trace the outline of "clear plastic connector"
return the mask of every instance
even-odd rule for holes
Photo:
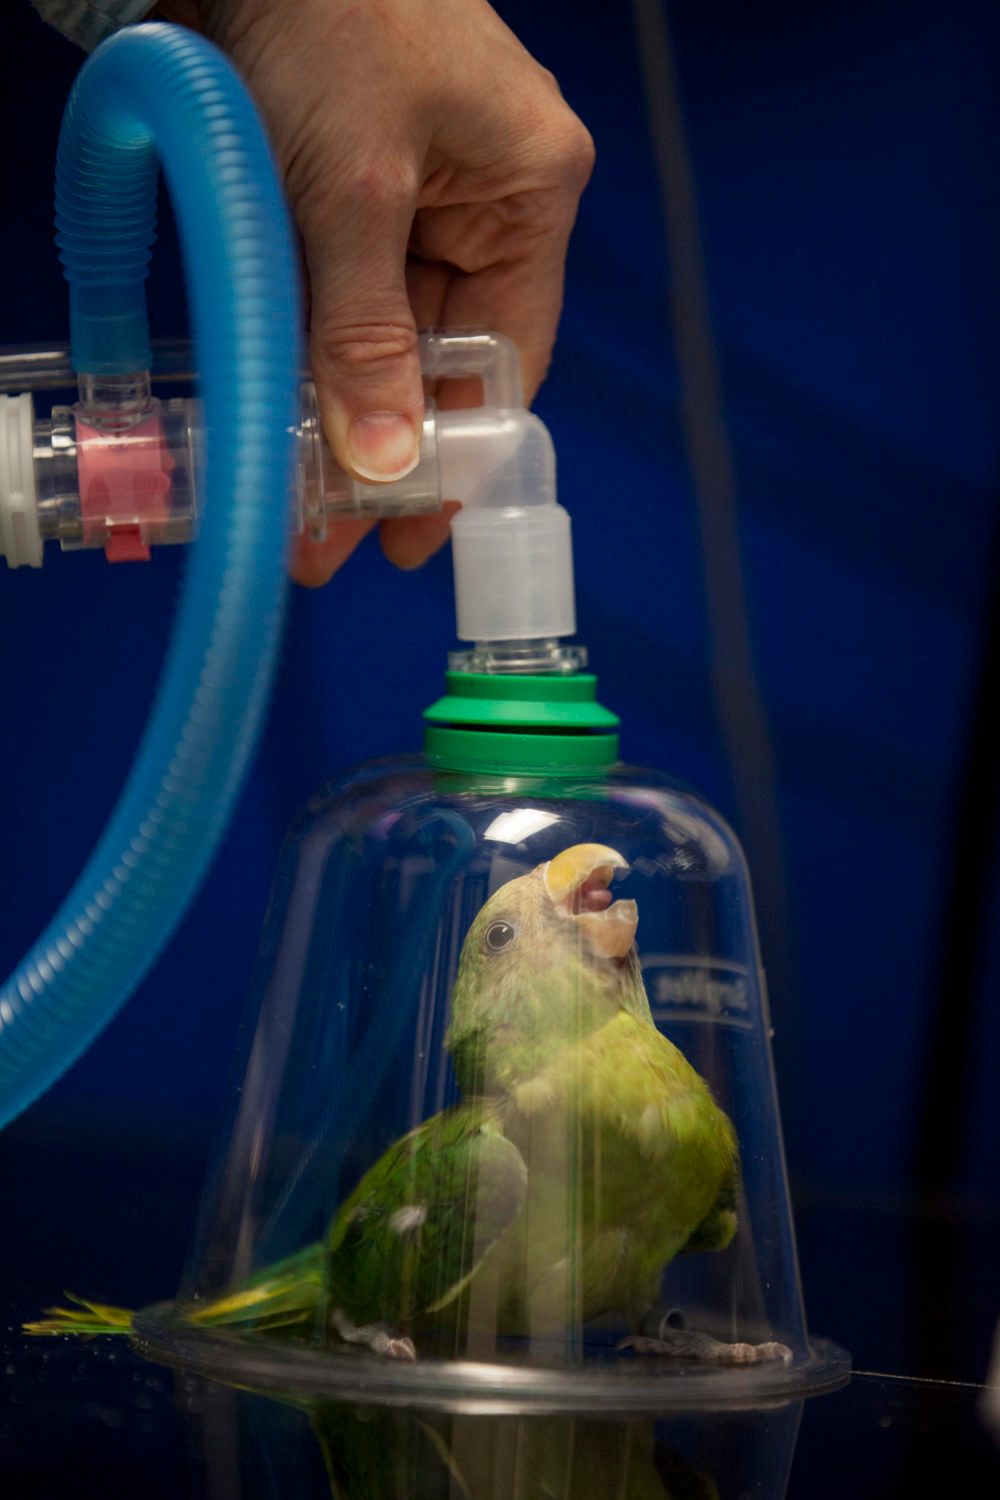
[[[580,665],[547,645],[576,632],[569,518],[556,499],[555,453],[547,427],[524,406],[518,352],[508,339],[488,332],[426,332],[419,342],[427,392],[420,457],[413,471],[392,484],[362,483],[339,465],[324,437],[316,388],[307,377],[301,387],[292,519],[293,531],[318,544],[343,517],[416,516],[440,511],[444,500],[459,503],[452,527],[458,636],[476,644],[468,658],[470,671],[486,651],[485,671],[525,671],[524,660],[540,653],[539,672],[566,672]],[[114,562],[148,559],[151,546],[188,542],[198,534],[204,420],[197,400],[185,395],[156,396],[157,371],[78,377],[78,400],[36,418],[31,391],[9,396],[20,372],[40,391],[65,387],[71,373],[63,351],[0,352],[0,550],[10,567],[41,565],[46,540],[57,541],[64,550],[99,548]],[[183,345],[171,344],[163,381],[191,380]],[[462,405],[437,401],[442,383],[457,384]]]
[[[352,477],[338,464],[323,434],[315,386],[310,380],[302,383],[298,443],[295,502],[295,530],[315,542],[325,539],[330,521],[358,515],[390,516],[431,513],[442,509],[437,447],[437,415],[433,401],[428,401],[425,411],[420,458],[414,471],[391,484],[366,484]]]
[[[64,551],[102,547],[110,562],[147,560],[151,546],[192,541],[197,531],[197,493],[201,427],[197,402],[183,399],[156,400],[147,394],[143,403],[137,400],[118,411],[111,407],[55,406],[49,418],[34,422],[34,479],[39,531],[44,540],[56,540]]]
[[[188,397],[155,397],[152,386],[191,379],[189,349],[175,342],[167,346],[163,369],[112,376],[79,375],[77,403],[54,408],[48,418],[32,418],[35,501],[42,540],[57,540],[63,548],[104,547],[111,557],[140,556],[149,545],[190,541],[196,533],[200,490],[199,459],[203,425],[199,403]],[[485,476],[499,476],[515,450],[523,446],[523,401],[517,352],[507,340],[491,333],[424,333],[420,352],[428,390],[419,463],[411,473],[390,484],[370,484],[355,479],[338,464],[323,434],[315,385],[307,377],[301,388],[293,526],[313,541],[323,541],[330,523],[346,516],[393,516],[439,512],[444,497],[472,503]],[[29,403],[30,392],[11,396],[20,375],[37,390],[65,387],[73,379],[66,351],[29,350],[0,352],[0,403]],[[438,412],[432,391],[443,380],[475,381],[483,391],[481,407]],[[511,500],[532,502],[518,472],[513,471]],[[115,541],[130,532],[141,541],[132,555]],[[12,567],[28,559],[10,553],[6,557]],[[0,506],[5,484],[0,473]],[[451,488],[443,495],[443,478]]]
[[[554,638],[508,641],[478,641],[470,648],[448,652],[448,669],[452,672],[485,673],[497,675],[572,675],[585,670],[588,664],[588,652],[586,646],[576,643],[566,643]]]

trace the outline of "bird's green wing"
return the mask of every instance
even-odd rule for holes
[[[734,1161],[733,1170],[724,1182],[710,1211],[692,1233],[681,1249],[681,1254],[725,1249],[733,1239],[738,1226],[737,1203],[738,1177],[738,1162]]]
[[[366,1175],[336,1215],[329,1238],[329,1303],[356,1323],[387,1322],[403,1326],[448,1306],[458,1297],[523,1206],[528,1174],[519,1150],[503,1135],[497,1104],[474,1099],[439,1114],[393,1145]]]

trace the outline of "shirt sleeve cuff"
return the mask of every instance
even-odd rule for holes
[[[111,34],[126,25],[142,19],[152,10],[155,0],[32,0],[34,7],[43,19],[84,50],[90,51]]]

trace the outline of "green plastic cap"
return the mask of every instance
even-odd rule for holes
[[[618,717],[596,701],[596,676],[584,673],[563,676],[448,672],[446,694],[425,711],[425,754],[432,765],[442,769],[475,770],[500,774],[530,773],[559,775],[575,771],[601,771],[618,760]]]

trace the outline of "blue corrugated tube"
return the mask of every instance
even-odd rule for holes
[[[162,162],[180,227],[206,419],[205,503],[200,532],[188,564],[171,647],[156,700],[126,787],[90,860],[54,920],[0,991],[0,1125],[27,1107],[76,1060],[147,974],[191,902],[228,822],[261,725],[279,646],[299,358],[297,274],[288,215],[263,129],[242,84],[221,54],[204,40],[176,26],[146,25],[121,32],[100,47],[82,68],[65,112],[58,154],[56,195],[58,240],[70,288],[74,362],[79,372],[126,374],[149,367],[143,283],[154,233],[157,162]]]

